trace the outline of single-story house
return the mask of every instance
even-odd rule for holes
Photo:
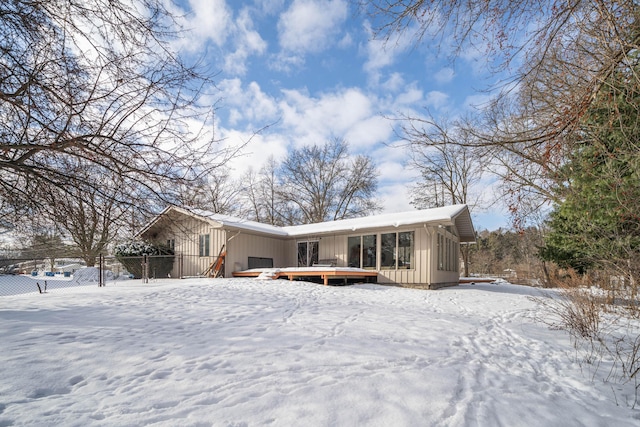
[[[358,271],[365,277],[374,276],[378,283],[419,285],[433,287],[458,284],[460,271],[459,244],[475,243],[475,232],[467,204],[456,205],[408,212],[375,215],[366,217],[295,226],[279,227],[196,209],[189,210],[173,206],[166,209],[138,233],[141,238],[166,244],[174,248],[183,277],[188,270],[193,276],[212,269],[218,256],[224,253],[224,268],[219,274],[226,277],[245,275],[268,268],[288,268],[292,271],[322,269],[333,272],[333,276],[340,276],[343,271],[355,276]],[[329,273],[324,273],[325,283]]]

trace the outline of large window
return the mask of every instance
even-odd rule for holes
[[[376,269],[377,253],[377,235],[366,235],[364,236],[358,236],[348,237],[348,266],[353,267],[367,269]]]
[[[413,261],[414,263],[414,245],[415,235],[413,231],[408,232],[402,232],[398,233],[397,268],[400,269],[410,269],[414,268]]]
[[[387,233],[385,234],[381,234],[381,256],[380,260],[381,266],[381,270],[390,269],[396,269],[397,253],[397,233]]]
[[[377,259],[378,241],[380,246],[379,265],[379,270],[409,269],[414,268],[413,264],[414,252],[414,231],[409,232],[391,233],[383,233],[379,235],[374,235],[354,236],[348,237],[348,265],[352,267],[357,267],[367,269],[377,269]]]
[[[363,252],[362,257],[362,269],[376,269],[377,248],[376,241],[376,235],[366,235],[362,237]]]
[[[304,267],[312,266],[318,263],[319,257],[319,241],[305,241],[303,242],[298,242],[297,246],[298,252],[298,267]]]
[[[391,233],[381,234],[381,270],[404,269],[412,269],[414,246],[414,231],[409,232]]]
[[[355,236],[353,237],[348,237],[348,266],[350,267],[361,268],[361,236]]]
[[[210,236],[211,235],[208,234],[204,235],[200,235],[199,238],[199,256],[201,257],[205,257],[210,256]]]
[[[437,236],[437,262],[438,270],[449,271],[458,271],[458,263],[459,243],[439,232]]]

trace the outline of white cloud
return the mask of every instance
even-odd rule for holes
[[[253,22],[248,8],[242,8],[235,18],[233,12],[228,6],[225,0],[188,0],[189,9],[187,12],[177,9],[173,11],[176,16],[184,16],[181,23],[182,28],[189,31],[188,37],[183,37],[174,43],[177,51],[195,52],[199,54],[211,43],[222,49],[223,55],[220,66],[227,72],[237,75],[244,75],[247,71],[247,61],[253,55],[263,55],[267,49],[267,43],[254,28]]]
[[[339,28],[347,18],[347,4],[342,0],[294,0],[290,8],[282,14],[278,23],[279,41],[283,50],[300,54],[319,52],[329,48],[333,43]]]
[[[404,161],[398,161],[392,158],[392,159],[379,158],[378,167],[380,171],[379,180],[386,185],[399,184],[405,185],[413,177],[409,170],[405,170],[406,166]],[[399,151],[403,151],[400,147],[395,149]]]
[[[288,152],[288,139],[282,135],[278,134],[254,134],[247,132],[242,132],[232,129],[224,129],[221,132],[228,146],[237,146],[242,144],[246,144],[240,154],[226,164],[234,178],[240,178],[244,173],[250,169],[257,171],[261,169],[272,156],[277,160],[285,158]]]
[[[453,69],[448,67],[446,67],[439,70],[439,71],[434,74],[434,78],[437,83],[442,84],[450,83],[453,79],[455,77],[455,73]]]
[[[304,58],[300,55],[281,52],[277,55],[273,56],[272,60],[269,63],[269,68],[273,70],[278,72],[289,73],[293,69],[301,67],[304,65]]]
[[[189,38],[184,40],[183,48],[195,50],[208,40],[213,41],[216,45],[220,46],[224,44],[227,38],[232,21],[232,12],[228,7],[225,0],[189,0],[189,4],[191,12],[186,18],[187,20],[184,24],[198,40],[195,44],[193,38]]]
[[[252,123],[258,127],[264,126],[276,121],[279,115],[279,108],[275,99],[262,91],[258,83],[254,82],[250,82],[247,86],[243,86],[242,82],[239,78],[222,80],[218,85],[221,92],[222,106],[230,111],[229,125],[234,126],[247,122]]]
[[[371,147],[388,141],[393,132],[392,124],[389,120],[379,115],[375,115],[353,124],[344,137],[349,143],[352,151],[368,151]]]
[[[396,105],[414,105],[420,103],[423,99],[424,94],[422,90],[415,84],[413,84],[405,87],[405,91],[397,96],[395,102]],[[427,102],[429,102],[430,93],[427,98]]]
[[[376,39],[373,39],[368,41],[366,48],[367,61],[365,62],[364,67],[365,71],[370,72],[374,72],[384,67],[392,64],[395,60],[396,55],[398,54],[398,50],[394,47],[390,47],[386,46],[384,41]]]
[[[438,91],[430,91],[427,95],[426,100],[426,104],[436,109],[441,109],[445,107],[448,103],[449,99],[449,95],[445,93]]]
[[[354,44],[354,41],[352,36],[350,33],[346,33],[338,43],[337,46],[343,49],[350,47]]]
[[[236,50],[225,57],[225,63],[224,68],[226,72],[242,75],[246,74],[247,68],[246,61],[253,54],[261,55],[267,50],[267,44],[257,31],[253,30],[253,23],[251,18],[247,9],[242,9],[236,22],[236,35],[234,39]]]
[[[486,50],[479,47],[485,45],[482,43],[478,44],[471,43],[467,43],[462,51],[460,52],[459,57],[467,63],[471,71],[476,75],[481,75],[486,74],[490,59]]]
[[[424,113],[419,110],[425,107],[427,102],[422,88],[415,82],[408,84],[404,84],[401,86],[402,92],[396,94],[395,96],[386,98],[385,101],[387,105],[382,106],[384,111],[390,112],[388,114],[397,117],[403,116],[410,117],[419,117]]]
[[[383,208],[383,213],[391,213],[411,211],[416,209],[410,204],[409,188],[407,184],[403,183],[395,183],[391,184],[384,184],[379,186],[377,196],[381,203]]]
[[[388,91],[392,92],[396,92],[400,90],[405,86],[405,82],[402,74],[398,72],[393,72],[386,81],[381,84],[381,88]]]
[[[381,69],[391,66],[396,62],[396,58],[407,50],[411,45],[411,39],[407,32],[393,35],[391,39],[387,40],[377,39],[373,37],[373,32],[369,23],[365,23],[364,30],[369,35],[369,39],[364,47],[364,53],[367,58],[363,66],[364,71],[368,73],[372,84],[376,85],[380,78],[380,73]]]
[[[490,94],[484,93],[486,94],[477,94],[471,95],[466,97],[463,103],[464,107],[471,110],[480,109],[487,106],[494,98],[494,96]]]
[[[322,142],[318,139],[327,139],[333,137],[344,137],[356,124],[373,116],[372,107],[372,102],[367,95],[355,88],[350,88],[333,93],[325,94],[319,98],[312,98],[306,93],[295,90],[283,91],[285,97],[280,103],[280,107],[283,113],[283,125],[291,130],[296,136],[296,144],[301,145]]]
[[[284,6],[286,0],[254,0],[255,6],[262,12],[267,15],[273,15],[278,13]]]

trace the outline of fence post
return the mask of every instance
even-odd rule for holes
[[[149,272],[148,255],[144,254],[146,255],[143,255],[142,274],[143,283],[148,283],[149,276]]]
[[[99,287],[103,287],[104,286],[103,269],[103,255],[101,254],[99,254],[98,261],[99,267],[98,265],[99,271]]]

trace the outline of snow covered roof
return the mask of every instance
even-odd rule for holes
[[[228,215],[218,214],[208,211],[200,209],[190,209],[171,206],[166,208],[159,214],[138,233],[138,236],[142,236],[164,218],[168,216],[172,212],[176,212],[185,215],[198,218],[209,222],[216,227],[235,230],[244,230],[267,235],[281,237],[290,237],[282,228],[256,222]]]
[[[455,225],[463,242],[475,241],[475,233],[467,205],[461,204],[449,206],[422,210],[417,210],[399,213],[391,213],[372,216],[296,226],[283,227],[291,237],[328,234],[339,232],[352,232],[382,228],[410,226],[426,224],[447,225]]]
[[[197,209],[191,209],[190,212],[196,215],[213,221],[219,224],[224,228],[231,229],[244,230],[284,237],[289,237],[288,233],[279,227],[261,223],[232,216],[220,214],[216,214],[209,211]]]
[[[280,238],[292,237],[315,236],[345,232],[352,232],[394,227],[395,228],[407,226],[426,225],[456,226],[462,242],[475,242],[475,232],[467,205],[461,204],[450,206],[399,213],[392,213],[376,215],[365,217],[296,226],[279,227],[239,218],[232,216],[213,213],[209,211],[197,209],[186,209],[175,207],[167,208],[142,230],[139,235],[143,234],[155,224],[169,211],[174,211],[206,220],[222,228],[233,230],[243,230]]]

